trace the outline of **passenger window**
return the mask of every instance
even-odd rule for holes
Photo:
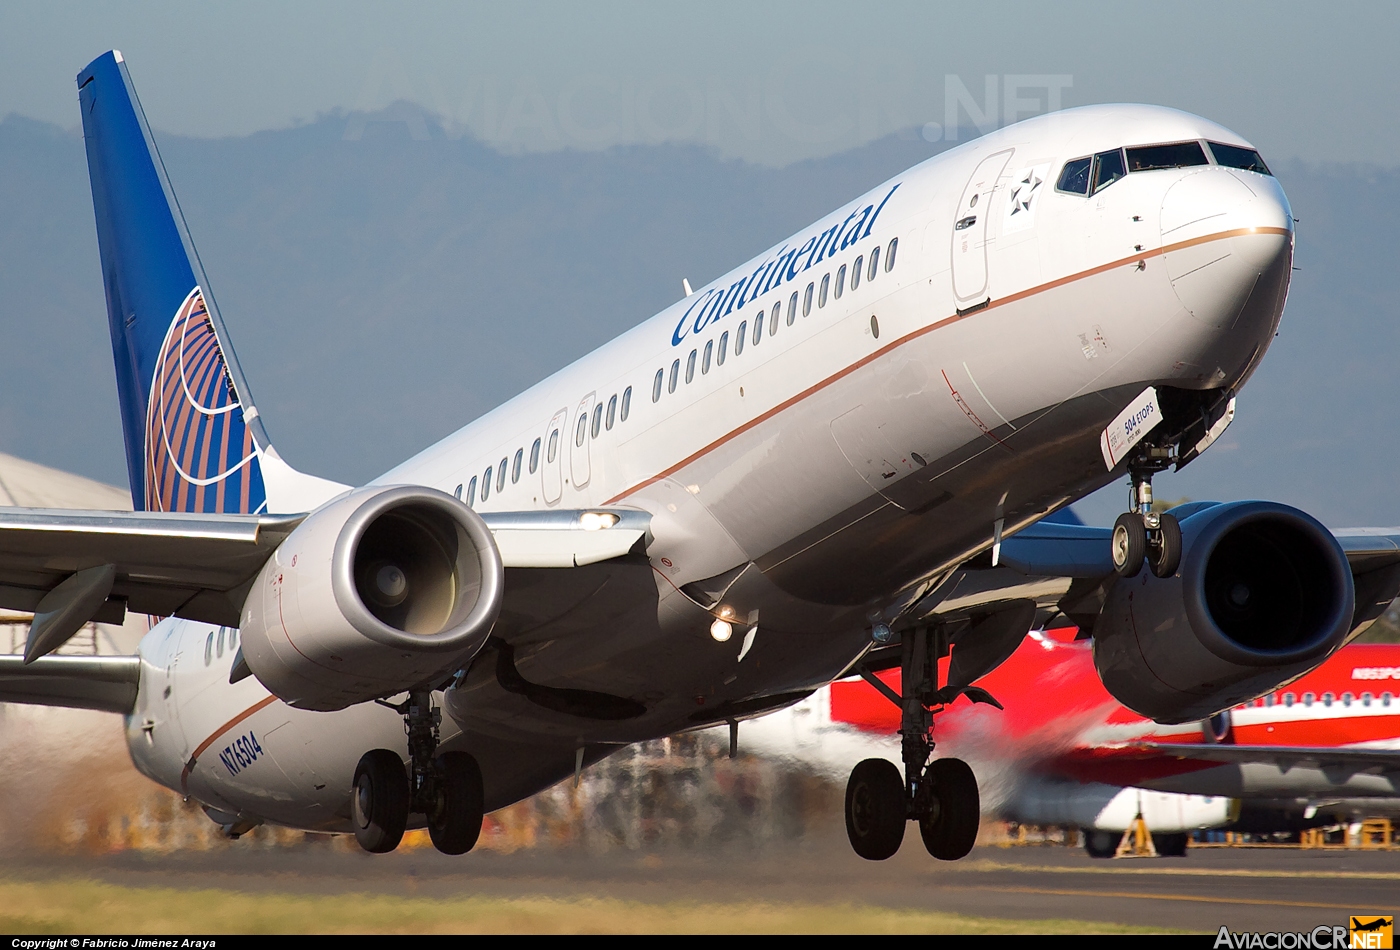
[[[1283,697],[1283,703],[1285,707],[1291,707],[1295,702],[1295,694],[1291,692],[1286,692]]]
[[[630,411],[630,403],[632,387],[628,386],[623,392],[620,415],[620,421],[624,422],[627,421]]]
[[[846,265],[842,264],[837,273],[834,295],[835,299],[840,299],[843,295],[846,272],[847,270]]]
[[[1322,696],[1322,701],[1324,706],[1329,707],[1333,704],[1334,696],[1331,692],[1325,692]]]
[[[1354,697],[1352,693],[1348,692],[1344,692],[1341,697],[1342,706],[1351,706]]]
[[[595,407],[593,412],[592,427],[592,437],[597,438],[601,430],[603,413],[604,409],[603,405],[600,401]]]
[[[679,377],[680,360],[676,358],[673,362],[670,372],[668,385],[667,389],[668,393],[674,393],[676,389]]]
[[[541,446],[541,439],[537,438],[533,443],[530,456],[529,469],[530,474],[535,474],[538,468]]]
[[[1092,193],[1097,193],[1126,174],[1123,157],[1121,150],[1116,149],[1096,154],[1094,164]]]
[[[1387,707],[1391,705],[1392,697],[1392,693],[1386,690],[1381,697],[1381,704]]]
[[[756,346],[760,343],[762,337],[765,315],[761,310],[755,318],[752,343]]]
[[[850,278],[850,288],[853,292],[859,285],[861,280],[863,265],[863,256],[858,256],[853,263]]]
[[[459,502],[462,498],[463,484],[459,483],[456,487],[454,491],[454,496]]]
[[[505,484],[507,473],[507,465],[508,463],[506,458],[501,458],[498,468],[496,484],[495,489],[498,493],[503,490]]]
[[[513,461],[511,471],[511,481],[513,484],[518,482],[522,471],[523,453],[523,449],[517,449]]]
[[[1088,195],[1089,175],[1092,162],[1092,158],[1087,157],[1069,161],[1065,165],[1058,180],[1056,187],[1061,192],[1083,195]]]
[[[664,369],[658,369],[655,376],[653,385],[652,398],[654,403],[658,402],[661,394],[664,377]]]
[[[743,321],[736,332],[734,350],[736,356],[741,354],[745,346],[748,325],[747,321]]]
[[[605,421],[605,428],[610,431],[613,427],[614,423],[618,398],[615,393],[610,399],[608,403]]]
[[[215,634],[211,631],[207,636],[204,654],[204,665],[209,666],[212,661],[214,638]]]
[[[895,261],[898,244],[898,238],[896,237],[890,240],[886,253],[886,257],[884,269],[886,273],[890,272],[893,268]]]
[[[1373,695],[1369,692],[1363,692],[1360,697],[1361,703],[1364,707],[1368,707],[1372,705]]]
[[[823,275],[818,296],[818,308],[824,308],[827,302],[830,282],[830,273]]]
[[[729,336],[728,330],[721,335],[719,342],[719,346],[716,361],[717,365],[723,365],[726,359]],[[740,332],[742,334],[742,326]]]
[[[584,443],[587,433],[587,427],[588,417],[586,413],[579,414],[576,430],[576,446],[581,447]]]
[[[228,630],[228,641],[229,649],[233,650],[237,649],[238,641],[238,628],[229,627]]]
[[[216,643],[216,656],[221,659],[224,654],[225,640],[225,627],[220,626],[218,632]]]
[[[1302,696],[1302,704],[1305,706],[1311,706],[1313,703],[1315,698],[1315,694],[1311,692],[1305,692]]]
[[[880,253],[880,247],[876,246],[871,252],[867,275],[867,281],[874,280],[878,272],[878,264]]]
[[[548,463],[553,463],[557,457],[558,453],[560,430],[556,428],[550,432],[547,456]]]
[[[693,348],[688,355],[686,366],[685,381],[688,385],[694,378],[697,358],[697,351]]]
[[[491,466],[488,466],[482,478],[481,499],[484,503],[488,498],[490,493],[493,470]]]
[[[790,327],[794,322],[797,314],[799,292],[793,292],[789,300],[787,317],[786,322]]]
[[[470,480],[466,492],[466,502],[469,507],[474,507],[477,482],[477,477],[473,476]],[[555,434],[557,435],[557,429]]]
[[[702,375],[707,374],[711,366],[713,349],[713,340],[706,342],[704,350],[701,369]]]
[[[802,310],[804,318],[809,315],[812,308],[815,286],[813,283],[809,283],[805,291],[803,298],[803,306]]]
[[[1257,152],[1253,149],[1210,142],[1209,146],[1217,164],[1228,167],[1240,169],[1271,176],[1271,173]]]
[[[1192,141],[1182,143],[1130,148],[1126,149],[1127,167],[1130,172],[1208,165],[1208,160],[1199,142]]]
[[[778,328],[782,306],[781,300],[773,305],[769,321],[768,334],[770,338],[774,336]]]

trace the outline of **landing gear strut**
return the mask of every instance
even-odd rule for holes
[[[1119,516],[1115,523],[1111,541],[1111,550],[1115,571],[1124,578],[1136,577],[1145,559],[1155,576],[1164,578],[1174,575],[1180,564],[1182,542],[1179,524],[1173,515],[1153,512],[1152,476],[1170,466],[1174,461],[1171,449],[1144,445],[1134,455],[1128,466],[1131,482],[1129,511]]]
[[[965,762],[954,758],[931,759],[935,745],[932,736],[934,715],[964,691],[938,688],[938,659],[949,652],[943,629],[918,628],[903,637],[901,664],[903,697],[870,674],[861,674],[901,708],[903,777],[897,767],[883,759],[865,759],[854,768],[846,792],[846,824],[850,842],[858,855],[871,860],[885,860],[898,851],[908,819],[918,821],[923,842],[931,855],[942,860],[956,860],[966,855],[975,843],[980,819],[980,801],[975,776]]]
[[[413,690],[402,704],[379,703],[403,715],[410,759],[407,770],[398,753],[380,748],[364,754],[357,767],[352,792],[352,816],[358,842],[367,851],[382,853],[394,850],[400,842],[410,813],[424,814],[432,842],[439,851],[450,854],[463,854],[475,846],[483,819],[483,784],[480,769],[473,756],[463,752],[437,753],[441,716],[428,690]]]

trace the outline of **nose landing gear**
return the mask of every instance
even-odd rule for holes
[[[399,754],[382,748],[365,753],[358,764],[352,787],[352,818],[358,843],[368,852],[383,853],[394,850],[401,841],[410,813],[425,815],[431,840],[438,850],[451,855],[469,852],[478,839],[483,819],[483,781],[477,761],[464,751],[436,754],[442,712],[434,707],[429,690],[413,690],[401,705],[379,702],[404,716],[410,759],[407,770]]]
[[[869,860],[885,860],[897,852],[902,842],[907,820],[917,820],[926,850],[939,860],[956,860],[968,854],[975,842],[980,820],[980,798],[972,770],[964,761],[950,757],[930,761],[934,748],[932,734],[934,714],[964,692],[974,700],[999,705],[984,691],[974,687],[938,689],[938,659],[949,652],[941,632],[922,627],[905,636],[901,646],[902,696],[868,671],[860,675],[900,708],[904,776],[894,764],[882,759],[865,759],[854,768],[846,790],[845,814],[848,837],[857,854]]]
[[[1111,551],[1115,571],[1124,578],[1136,577],[1145,559],[1155,576],[1164,578],[1174,575],[1180,564],[1182,543],[1180,527],[1174,515],[1153,512],[1152,476],[1173,463],[1172,449],[1145,445],[1136,452],[1128,467],[1131,480],[1129,511],[1119,516],[1115,523],[1111,541]]]

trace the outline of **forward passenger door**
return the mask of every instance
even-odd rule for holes
[[[979,163],[968,182],[959,201],[953,223],[952,270],[952,284],[957,308],[962,311],[986,302],[988,282],[986,243],[994,189],[1014,150],[1008,149],[990,155]]]

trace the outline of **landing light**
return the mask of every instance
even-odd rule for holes
[[[588,532],[610,528],[618,522],[619,518],[616,514],[603,512],[584,512],[580,517],[580,527]]]
[[[721,619],[716,619],[712,624],[710,628],[710,634],[715,641],[723,643],[729,640],[732,635],[732,625],[726,621]]]

